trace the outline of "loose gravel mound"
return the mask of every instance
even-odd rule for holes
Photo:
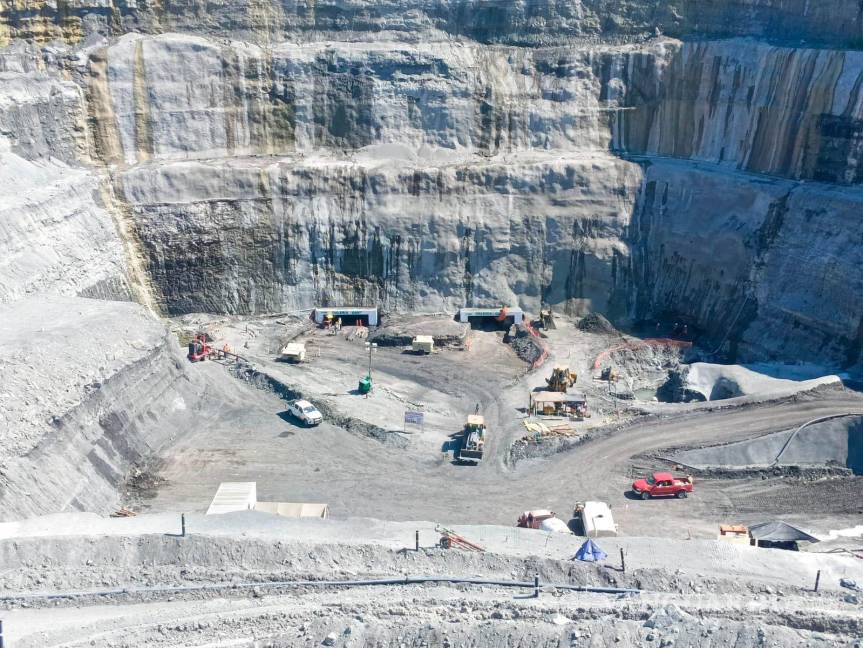
[[[617,329],[602,315],[598,313],[590,313],[579,321],[577,325],[580,330],[591,333],[614,334],[618,333]]]
[[[546,351],[545,347],[540,339],[531,335],[527,328],[523,327],[518,327],[516,335],[511,341],[512,347],[515,352],[521,359],[530,364],[537,362]]]
[[[460,346],[464,344],[470,325],[455,321],[449,316],[384,316],[381,326],[371,332],[370,339],[382,346],[408,346],[417,335],[428,335],[432,336],[437,347],[452,346]]]

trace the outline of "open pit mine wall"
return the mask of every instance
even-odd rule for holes
[[[738,359],[788,356],[852,368],[861,362],[861,302],[863,246],[859,216],[863,58],[858,52],[778,47],[742,40],[686,43],[664,39],[642,44],[528,48],[469,44],[337,43],[260,47],[180,35],[128,36],[108,48],[93,50],[80,80],[87,88],[94,157],[114,164],[114,191],[134,221],[161,309],[172,314],[199,310],[253,313],[308,307],[321,302],[379,303],[386,309],[453,309],[465,303],[517,302],[534,311],[543,300],[577,313],[598,309],[618,321],[681,316]]]
[[[158,33],[174,31],[225,34],[248,40],[342,40],[354,34],[375,34],[385,31],[412,40],[431,32],[489,43],[532,45],[566,42],[578,38],[634,38],[659,32],[675,37],[750,37],[799,41],[842,47],[858,46],[863,35],[863,6],[856,0],[541,0],[503,2],[479,0],[0,0],[0,45],[11,38],[33,39],[39,42],[62,40],[75,44],[94,34],[118,36],[131,31]]]
[[[0,51],[0,230],[0,304],[12,302],[30,295],[55,294],[149,303],[147,278],[142,272],[132,245],[134,232],[121,221],[122,207],[115,205],[108,177],[92,167],[84,87],[72,80],[66,65],[77,55],[38,48],[18,41]]]
[[[0,117],[12,154],[43,161],[49,153],[70,165],[86,165],[102,187],[93,202],[112,216],[127,266],[111,272],[114,287],[169,314],[200,310],[252,313],[307,307],[323,301],[376,302],[387,308],[454,308],[464,303],[517,302],[532,310],[545,300],[574,313],[600,309],[618,322],[651,317],[685,317],[739,359],[793,356],[853,368],[861,365],[859,192],[861,56],[853,50],[802,47],[801,40],[836,47],[854,45],[860,31],[860,3],[762,2],[548,2],[544,3],[404,2],[123,3],[4,4],[0,24],[7,38],[60,38],[79,47],[24,48],[18,40],[0,56],[0,68],[18,89],[37,77],[47,90],[19,92]],[[781,39],[783,46],[752,40],[703,40],[717,35]],[[657,29],[689,40],[643,40]],[[18,251],[38,246],[33,234],[16,241]],[[113,36],[109,42],[75,40],[100,33]],[[43,289],[13,286],[6,294]],[[93,291],[109,294],[99,279]],[[64,286],[86,295],[87,286]]]

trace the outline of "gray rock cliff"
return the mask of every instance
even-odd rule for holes
[[[532,311],[545,301],[572,313],[602,311],[620,325],[653,318],[684,318],[728,357],[805,360],[858,371],[863,363],[863,252],[860,211],[863,57],[855,50],[862,32],[858,2],[815,3],[798,0],[655,1],[567,0],[521,3],[398,1],[95,3],[0,4],[0,132],[6,157],[32,166],[14,206],[0,223],[0,243],[17,261],[0,267],[0,299],[10,301],[36,291],[138,300],[159,312],[271,313],[333,302],[376,303],[391,311],[453,309],[463,304],[517,303]]]

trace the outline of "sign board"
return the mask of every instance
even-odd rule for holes
[[[410,424],[423,425],[424,421],[424,413],[416,411],[405,411],[404,416],[404,424]]]

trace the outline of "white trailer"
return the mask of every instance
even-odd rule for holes
[[[290,343],[281,349],[279,360],[285,362],[300,363],[305,361],[305,356],[306,352],[305,345],[301,343]]]
[[[607,537],[617,536],[617,527],[615,523],[609,505],[603,502],[589,501],[577,505],[574,517],[580,517],[585,535],[590,538]]]
[[[432,336],[426,335],[420,335],[414,337],[412,341],[412,351],[416,353],[431,354],[434,350],[434,341]]]

